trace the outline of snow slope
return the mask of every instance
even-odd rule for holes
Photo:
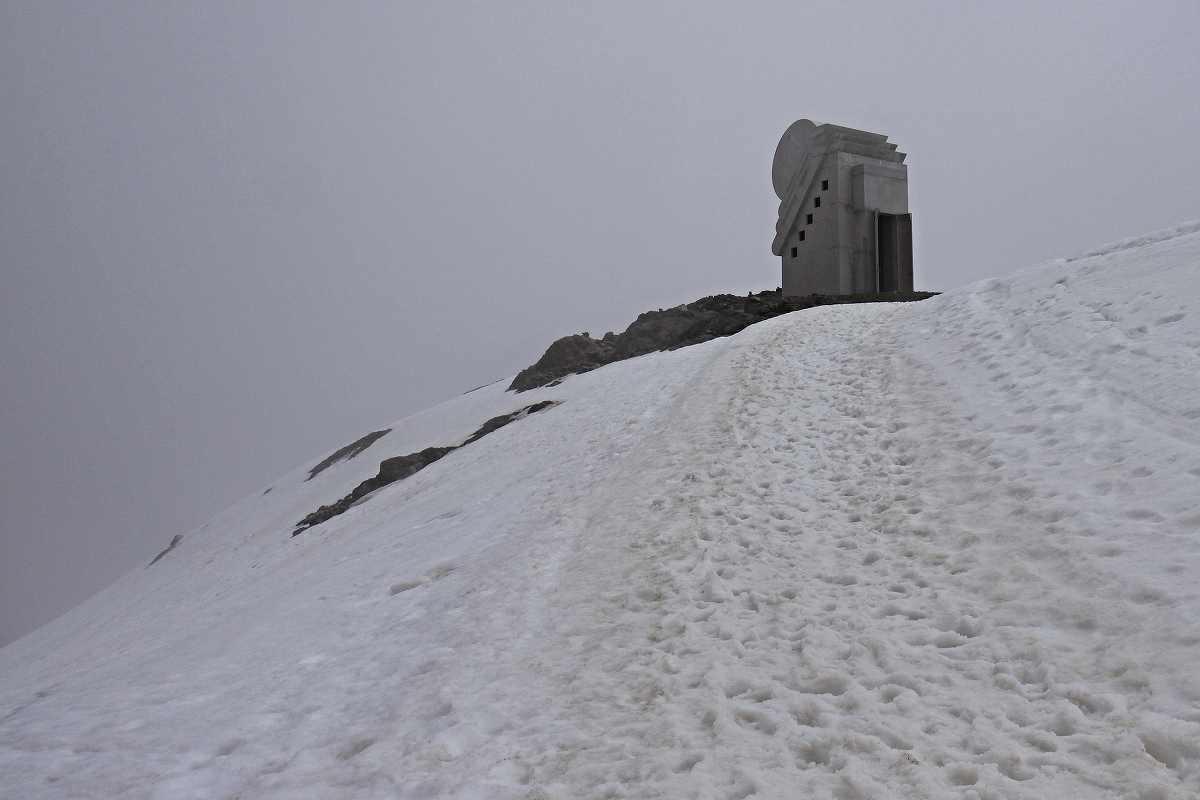
[[[0,796],[19,798],[786,798],[1200,798],[1200,225],[1193,224],[967,287],[921,303],[826,307],[787,315],[704,345],[632,359],[517,397],[496,383],[401,421],[363,453],[306,481],[308,464],[196,530],[151,568],[136,571],[63,618],[0,650]],[[461,442],[485,420],[549,398],[561,404],[504,427],[292,539],[294,523],[374,474],[383,458]]]

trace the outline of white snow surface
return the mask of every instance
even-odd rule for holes
[[[1006,798],[1200,798],[1200,224],[1189,225],[972,285],[920,303],[823,307],[766,321],[727,339],[626,361],[518,396],[496,383],[403,420],[367,450],[306,482],[308,464],[197,529],[152,567],[137,570],[61,619],[0,650],[0,796],[7,798]],[[487,419],[548,398],[561,404],[510,424],[293,539],[294,523],[375,473],[382,458],[462,441]]]

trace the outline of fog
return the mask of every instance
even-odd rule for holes
[[[803,117],[887,134],[908,157],[917,289],[942,290],[1199,217],[1200,7],[1196,3],[1083,4],[652,4],[50,3],[0,4],[0,645],[39,627],[151,558],[172,540],[277,477],[404,415],[519,371],[562,334],[621,330],[640,313],[718,292],[746,293],[779,286],[779,261],[770,254],[777,205],[769,174],[775,144],[790,123]]]

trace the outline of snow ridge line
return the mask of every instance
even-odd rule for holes
[[[1089,258],[1106,255],[1117,252],[1151,245],[1193,233],[1200,232],[1200,221],[1192,221],[1175,227],[1152,233],[1123,239],[1063,260],[1067,263]]]

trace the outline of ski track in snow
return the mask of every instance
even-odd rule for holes
[[[13,797],[252,798],[904,798],[1200,798],[1200,446],[1200,235],[1195,224],[1016,273],[916,304],[824,307],[761,323],[732,338],[623,362],[517,398],[491,386],[404,421],[364,453],[303,483],[304,467],[193,533],[151,569],[138,571],[59,621],[0,651],[0,794]],[[369,476],[386,456],[459,441],[484,419],[547,398],[564,403],[493,433],[289,542],[294,520]]]

